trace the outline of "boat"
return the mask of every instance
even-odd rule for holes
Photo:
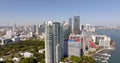
[[[115,48],[114,47],[110,47],[107,49],[111,50],[115,50]]]
[[[103,59],[106,58],[102,56],[99,58]]]
[[[110,53],[108,56],[111,57]]]
[[[101,60],[102,63],[107,63],[109,61],[105,60]]]
[[[107,53],[102,53],[104,54],[100,54],[106,56],[111,57],[111,55]]]
[[[107,60],[110,58],[108,57],[104,58]]]
[[[99,59],[95,58],[93,59],[97,60]]]
[[[105,60],[101,60],[102,63],[105,63]]]
[[[98,60],[99,61],[101,61],[100,57]]]

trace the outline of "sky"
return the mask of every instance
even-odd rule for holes
[[[10,26],[14,24],[12,23],[16,23],[18,25],[25,25],[42,24],[45,20],[46,22],[49,21],[65,21],[67,22],[70,17],[73,18],[73,16],[80,16],[80,23],[83,24],[89,24],[87,23],[94,25],[120,25],[120,0],[0,0],[0,26]]]

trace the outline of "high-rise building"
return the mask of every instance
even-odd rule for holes
[[[80,27],[80,31],[83,31],[84,29],[84,25],[81,24]]]
[[[63,37],[64,39],[68,39],[69,37],[70,31],[69,26],[70,25],[65,22],[62,26]]]
[[[59,22],[52,22],[50,21],[46,23],[45,26],[45,63],[59,63],[60,61],[63,57],[63,45],[62,32],[61,26]]]
[[[89,40],[89,37],[85,35],[83,35],[77,34],[77,35],[73,33],[72,32],[69,36],[69,37],[68,41],[65,41],[64,46],[64,52],[65,56],[72,56],[72,55],[80,57],[82,55],[87,52],[89,43],[88,44]],[[92,45],[94,45],[93,42]]]
[[[13,30],[14,31],[16,31],[16,23],[14,23]]]
[[[74,34],[80,34],[80,16],[74,16],[74,26],[73,30]]]
[[[36,25],[33,25],[33,31],[35,34],[36,30]]]
[[[37,25],[36,28],[36,35],[40,35],[41,33],[40,34],[41,29],[40,31],[40,25]]]
[[[72,56],[72,55],[80,57],[81,55],[81,47],[82,49],[81,44],[81,36],[80,35],[76,35],[73,33],[72,32],[69,36],[69,38],[68,43],[64,44],[67,45],[68,44],[67,48],[68,46],[68,56]]]
[[[72,32],[72,18],[69,18],[69,30],[71,34]]]
[[[36,28],[36,35],[42,35],[43,32],[44,34],[44,25],[37,25]]]
[[[86,31],[90,31],[91,29],[91,28],[90,24],[86,24]]]

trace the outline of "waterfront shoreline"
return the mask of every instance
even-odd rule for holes
[[[87,53],[84,55],[89,56],[94,56],[94,55],[99,53],[105,50],[114,50],[114,47],[109,47],[111,48],[103,48],[97,51],[94,51],[96,52],[89,54]]]

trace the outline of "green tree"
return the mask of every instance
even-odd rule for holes
[[[75,56],[71,56],[71,58],[72,62],[76,63],[80,63],[82,60],[81,61],[80,57]]]
[[[15,63],[11,60],[6,60],[5,63]]]
[[[0,63],[5,63],[5,61],[0,61]]]
[[[37,63],[36,59],[32,58],[25,58],[21,60],[20,63]]]

